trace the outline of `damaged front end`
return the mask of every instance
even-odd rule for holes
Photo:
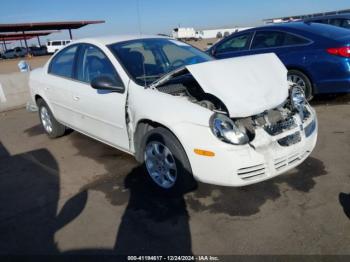
[[[151,88],[205,108],[211,111],[208,121],[211,132],[208,132],[206,124],[191,126],[198,131],[195,139],[192,134],[187,134],[187,129],[182,129],[181,132],[187,152],[193,166],[193,172],[197,179],[203,182],[221,185],[243,186],[271,178],[292,169],[304,161],[314,148],[317,140],[317,124],[316,113],[308,103],[301,88],[292,84],[287,81],[287,70],[277,57],[273,54],[259,55],[214,61],[188,66],[171,73],[154,83]],[[199,148],[212,152],[216,156],[209,159],[193,154],[193,148]],[[216,166],[221,168],[215,176],[210,172],[209,166]]]
[[[300,87],[293,86],[291,88],[290,97],[281,105],[273,109],[264,111],[265,112],[250,117],[233,119],[234,123],[242,129],[245,130],[249,138],[249,142],[253,142],[255,138],[257,129],[263,130],[270,136],[276,138],[277,143],[281,146],[286,147],[299,143],[302,139],[302,136],[308,137],[316,130],[316,120],[313,116],[314,114],[313,110],[307,102],[306,99],[300,100],[297,106],[293,102],[293,90],[297,89],[299,91]]]

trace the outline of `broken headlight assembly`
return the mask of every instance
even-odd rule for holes
[[[303,112],[304,110],[305,105],[307,104],[307,99],[306,101],[305,95],[303,91],[300,87],[297,86],[293,86],[290,90],[290,96],[292,107],[299,112]]]
[[[228,143],[235,145],[243,145],[248,143],[249,139],[244,129],[238,127],[230,118],[225,115],[217,113],[216,113],[211,117],[210,122],[210,127],[214,135],[222,141]]]

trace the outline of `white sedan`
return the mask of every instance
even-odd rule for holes
[[[287,70],[274,54],[257,55],[221,60],[216,60],[195,48],[182,42],[168,38],[152,36],[121,36],[85,39],[72,43],[56,53],[44,67],[31,72],[30,83],[32,97],[39,109],[39,116],[46,133],[52,138],[61,137],[70,128],[132,155],[145,166],[145,173],[156,186],[168,192],[182,190],[193,185],[194,179],[207,183],[228,186],[244,186],[271,178],[292,169],[304,161],[315,147],[317,136],[317,121],[315,112],[307,102],[300,88],[289,84],[287,80]]]

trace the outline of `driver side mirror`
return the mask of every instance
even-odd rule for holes
[[[212,48],[211,46],[207,52],[209,55],[215,57],[215,52],[216,54],[215,50],[216,52],[215,48],[216,50],[215,46],[212,46]]]
[[[92,88],[96,89],[97,90],[112,91],[110,92],[124,93],[125,89],[125,87],[121,85],[122,86],[118,86],[118,85],[111,77],[105,76],[99,76],[101,77],[97,77],[92,80],[91,83]]]

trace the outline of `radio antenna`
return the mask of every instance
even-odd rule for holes
[[[138,24],[139,34],[141,37],[142,33],[141,21],[140,8],[140,4],[139,0],[136,0],[137,6],[137,10]],[[144,86],[146,89],[147,85],[146,74],[145,63],[143,59],[142,66],[143,72]]]
[[[136,0],[137,6],[137,12],[138,26],[139,34],[142,35],[141,19],[140,12],[140,4],[139,0]]]

